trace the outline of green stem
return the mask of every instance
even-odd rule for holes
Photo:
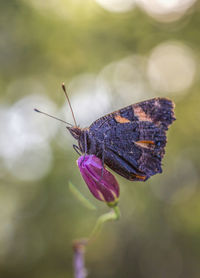
[[[117,206],[113,207],[114,213],[115,211],[116,219],[116,220],[120,220],[119,219],[121,215],[119,207],[116,205]]]
[[[120,217],[120,211],[118,206],[117,205],[113,207],[111,211],[100,216],[97,220],[94,228],[90,235],[90,237],[88,238],[76,240],[73,245],[74,253],[74,262],[75,278],[86,278],[87,274],[86,273],[84,258],[85,249],[88,243],[91,243],[96,237],[102,228],[105,222],[113,220],[118,220]]]
[[[111,209],[113,210],[109,212],[102,215],[98,218],[94,228],[93,229],[91,233],[89,238],[89,242],[94,240],[98,234],[101,230],[103,226],[107,221],[118,220],[120,217],[120,211],[118,206],[116,206]]]

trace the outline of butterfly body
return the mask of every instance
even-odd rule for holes
[[[100,158],[106,165],[117,173],[129,180],[134,181],[145,181],[151,176],[162,172],[161,162],[165,152],[164,150],[166,143],[166,132],[170,124],[175,120],[174,113],[174,105],[171,100],[164,98],[155,98],[128,106],[105,116],[93,122],[89,128],[82,129],[77,127],[67,127],[72,135],[78,142],[81,153],[93,154]]]

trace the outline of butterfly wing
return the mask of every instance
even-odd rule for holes
[[[107,115],[95,121],[89,128],[89,133],[91,137],[96,138],[97,142],[99,148],[96,155],[103,159],[106,165],[122,176],[130,180],[135,180],[144,181],[153,175],[162,172],[161,161],[165,153],[164,148],[166,144],[166,132],[170,124],[175,120],[174,113],[174,105],[171,100],[164,98],[156,98],[131,105]]]

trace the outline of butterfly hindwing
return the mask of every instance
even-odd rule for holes
[[[166,144],[166,131],[171,123],[175,120],[173,111],[174,106],[172,101],[164,98],[156,98],[128,106],[105,116],[95,121],[89,128],[89,133],[91,138],[95,138],[96,144],[96,155],[104,160],[105,164],[117,173],[130,180],[137,180],[144,181],[154,174],[162,172],[161,163],[164,153],[164,148]]]

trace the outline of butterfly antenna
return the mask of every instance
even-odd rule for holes
[[[68,125],[73,126],[73,125],[63,120],[51,115],[39,110],[35,108],[34,111],[45,115],[52,118],[64,123]]]
[[[71,104],[68,96],[66,90],[65,84],[63,82],[62,84],[62,88],[66,97],[70,107],[71,113],[72,111],[72,115],[76,128],[77,126],[77,125],[75,117]]]

